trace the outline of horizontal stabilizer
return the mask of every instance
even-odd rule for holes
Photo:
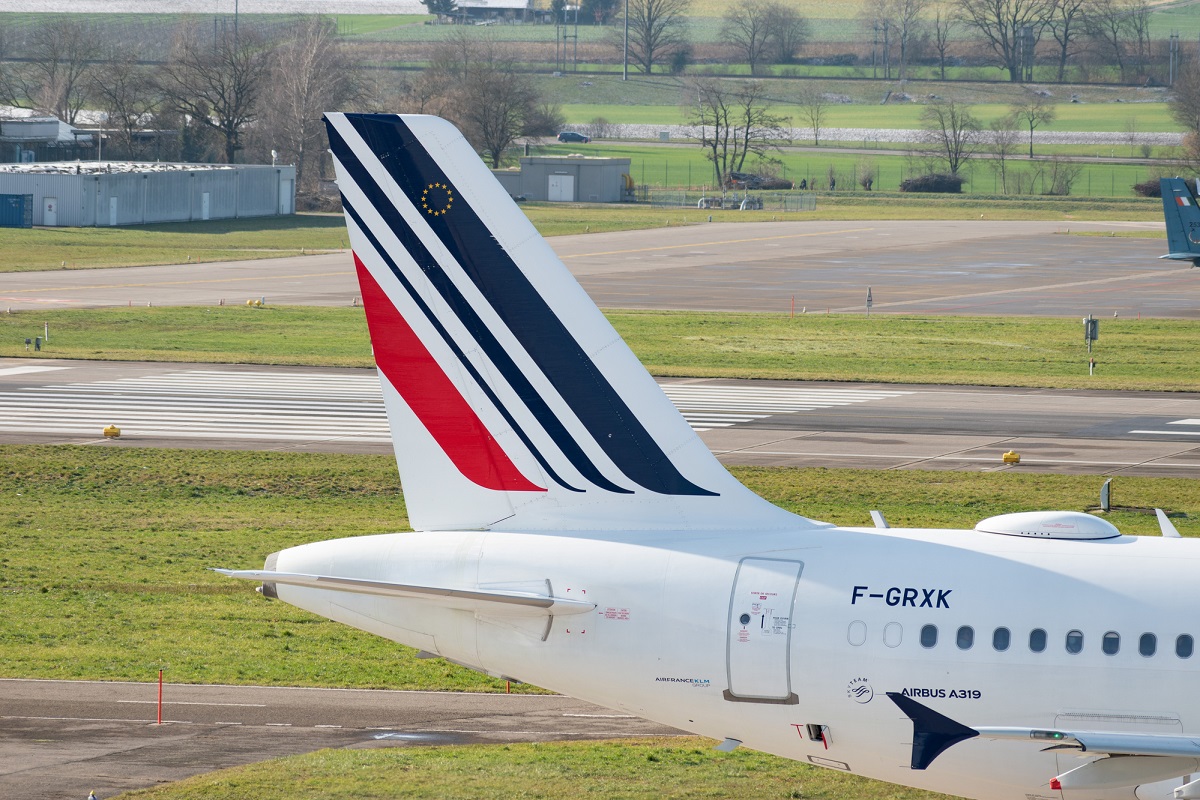
[[[278,572],[267,570],[241,570],[213,569],[217,573],[237,579],[259,581],[267,585],[278,584],[350,593],[429,600],[449,608],[519,616],[571,615],[590,612],[596,608],[593,603],[526,592],[447,588],[332,576]]]

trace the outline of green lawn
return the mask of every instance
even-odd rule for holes
[[[255,259],[343,249],[347,246],[345,225],[341,214],[299,214],[291,216],[196,222],[154,224],[116,228],[49,228],[27,229],[0,228],[0,272],[72,268],[185,263]]]
[[[143,449],[111,443],[100,446],[0,446],[0,491],[5,511],[0,517],[0,583],[7,622],[0,629],[0,677],[151,681],[161,667],[169,680],[179,682],[504,691],[503,683],[437,660],[417,660],[411,650],[256,595],[251,584],[218,576],[208,567],[258,568],[270,552],[310,541],[400,530],[408,523],[392,457],[307,453]],[[1100,479],[1091,476],[940,472],[761,468],[733,468],[734,474],[760,495],[790,510],[845,525],[869,525],[868,510],[878,507],[895,526],[971,527],[980,519],[1005,512],[1044,508],[1082,509],[1095,502]],[[1181,479],[1119,478],[1120,503],[1200,513],[1200,482]],[[1157,535],[1156,520],[1146,515],[1113,513],[1109,518],[1125,532]],[[1176,522],[1183,535],[1200,535],[1200,523],[1190,518]]]
[[[1179,391],[1200,391],[1194,344],[1200,336],[1200,321],[1125,318],[1105,320],[1095,355],[1100,366],[1094,378],[1087,375],[1086,358],[1078,319],[874,315],[770,314],[610,311],[607,316],[652,374],[671,375]],[[368,367],[372,364],[362,308],[228,307],[126,308],[16,312],[0,316],[0,356],[25,356],[24,337],[39,335],[48,321],[52,338],[40,357]]]
[[[833,169],[842,192],[857,188],[858,176],[869,170],[875,177],[874,192],[896,192],[904,179],[926,173],[924,167],[908,153],[868,154],[849,153],[827,144],[820,151],[787,149],[770,155],[778,163],[765,165],[752,159],[746,162],[745,171],[774,173],[797,183],[802,179],[826,189],[829,169]],[[538,154],[563,155],[582,152],[591,157],[630,158],[630,174],[636,183],[665,188],[714,186],[713,168],[699,144],[681,143],[668,147],[594,141],[585,145],[546,145],[538,148]],[[902,207],[917,215],[921,207],[955,216],[954,207],[969,203],[1002,213],[1005,203],[1016,199],[1032,210],[1031,201],[1042,203],[1041,210],[1058,220],[1064,205],[1042,195],[1046,175],[1050,168],[1046,160],[1015,160],[1008,162],[1009,175],[1043,175],[1035,184],[1033,194],[998,197],[1002,186],[988,159],[980,154],[965,167],[967,195],[954,197],[954,203],[947,204],[945,195],[903,195]],[[1070,192],[1076,197],[1135,197],[1131,186],[1165,170],[1161,168],[1115,162],[1083,164]],[[1136,214],[1139,209],[1161,217],[1161,202],[1133,204],[1128,209]],[[816,210],[802,218],[828,218],[823,197]],[[870,213],[894,213],[896,209],[880,209],[864,197],[863,204],[874,209]],[[1120,156],[1128,155],[1129,147],[1111,147],[1108,151]],[[870,139],[842,145],[875,147]],[[812,145],[811,139],[796,141],[801,145]],[[543,234],[554,234],[553,230],[542,230]]]
[[[120,795],[120,800],[284,800],[302,796],[332,800],[391,800],[397,797],[434,800],[471,800],[552,799],[594,796],[605,800],[714,799],[760,800],[804,797],[808,800],[934,800],[944,795],[899,787],[744,749],[727,754],[714,751],[715,742],[701,738],[679,737],[594,743],[586,742],[465,746],[448,748],[408,747],[379,750],[329,750],[216,772],[162,787]]]
[[[1180,128],[1171,118],[1166,104],[1161,102],[1133,103],[1058,104],[1056,121],[1038,130],[1084,132],[1100,131],[1124,132],[1132,119],[1138,132],[1179,132]],[[822,123],[825,128],[920,129],[923,104],[881,105],[871,104],[829,105]],[[570,123],[584,124],[598,117],[626,124],[648,124],[681,125],[687,123],[691,112],[676,100],[674,104],[652,105],[593,104],[573,103],[562,107]],[[1009,104],[981,103],[971,107],[971,112],[986,126],[1009,113]],[[787,96],[781,96],[773,107],[774,112],[790,118],[795,127],[807,127],[802,107],[788,102]],[[945,88],[927,84],[929,90],[951,98],[959,90],[953,86]]]

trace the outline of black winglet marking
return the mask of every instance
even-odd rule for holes
[[[980,735],[977,731],[961,724],[899,693],[889,691],[887,695],[913,723],[914,730],[911,763],[911,768],[915,770],[924,770],[943,752],[955,744]]]

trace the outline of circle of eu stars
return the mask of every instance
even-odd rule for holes
[[[452,191],[448,185],[438,182],[428,184],[421,197],[421,205],[426,214],[434,216],[445,215],[450,209],[453,203]]]

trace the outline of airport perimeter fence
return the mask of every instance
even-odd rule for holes
[[[727,209],[765,210],[790,212],[815,211],[817,206],[817,197],[815,193],[779,192],[728,192],[723,196],[718,192],[650,190],[648,200],[653,207],[664,208]]]

